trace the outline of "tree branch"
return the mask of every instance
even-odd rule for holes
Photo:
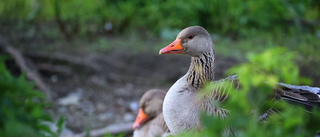
[[[92,130],[91,129],[90,134],[89,136],[94,137],[105,135],[106,133],[115,134],[124,133],[128,133],[133,131],[132,127],[133,123],[132,122],[130,123],[125,123],[117,124],[113,124],[103,128],[99,129]],[[86,132],[85,132],[83,133],[82,133],[74,135],[74,137],[84,137],[86,136]]]
[[[42,80],[40,75],[39,74],[37,69],[31,60],[27,60],[22,56],[21,52],[13,47],[14,46],[9,45],[9,43],[1,37],[0,38],[0,43],[2,48],[7,52],[12,55],[12,56],[21,70],[22,71],[26,72],[26,77],[34,81],[39,88],[45,93],[49,100],[51,100],[51,94],[50,90]]]

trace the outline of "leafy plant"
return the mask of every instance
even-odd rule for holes
[[[0,17],[6,19],[13,19],[22,22],[35,21],[56,21],[61,31],[67,37],[71,37],[76,34],[85,34],[103,29],[103,26],[108,22],[112,23],[113,32],[122,32],[136,27],[159,32],[161,29],[168,28],[172,29],[181,28],[193,25],[200,25],[211,31],[223,34],[227,34],[244,36],[254,34],[258,31],[262,31],[275,32],[279,31],[290,34],[297,32],[310,32],[314,33],[320,26],[316,21],[320,19],[319,8],[319,3],[315,0],[262,0],[258,1],[254,0],[227,0],[223,1],[217,0],[202,0],[198,1],[186,0],[168,0],[164,1],[156,0],[145,1],[141,0],[123,0],[119,1],[107,0],[92,0],[88,1],[66,0],[4,0],[0,2]]]
[[[18,78],[13,77],[7,69],[4,62],[5,58],[0,56],[0,103],[1,107],[0,116],[0,136],[5,137],[10,137],[33,136],[33,137],[40,136],[59,136],[63,128],[64,119],[60,119],[57,125],[58,129],[57,133],[52,131],[44,122],[52,122],[51,116],[42,110],[49,104],[46,101],[45,95],[41,92],[34,89],[34,84],[27,81],[23,75]]]
[[[310,83],[310,81],[303,78],[299,77],[299,71],[295,64],[292,62],[294,58],[294,52],[287,51],[285,48],[277,47],[258,54],[254,54],[252,53],[248,55],[248,62],[229,69],[228,73],[235,73],[239,76],[241,87],[239,90],[232,90],[228,99],[220,104],[224,108],[230,110],[230,115],[224,119],[210,116],[203,114],[203,123],[206,127],[204,131],[198,132],[184,133],[178,136],[229,136],[228,131],[232,131],[236,136],[245,137],[252,136],[273,136],[277,137],[290,136],[313,136],[320,130],[316,123],[320,121],[320,113],[318,110],[314,109],[312,113],[308,113],[299,107],[294,107],[283,101],[276,101],[268,97],[273,94],[273,90],[278,82],[293,83],[297,84],[302,83]],[[260,121],[259,119],[261,115],[268,110],[273,111],[269,108],[276,108],[281,111],[276,115],[272,115],[265,121]]]

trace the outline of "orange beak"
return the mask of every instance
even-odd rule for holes
[[[181,39],[177,39],[174,41],[169,45],[161,49],[159,52],[160,56],[162,54],[176,54],[183,53],[184,48],[181,46]]]
[[[133,126],[133,130],[136,130],[134,129],[138,128],[146,122],[149,118],[143,111],[140,107],[139,112]]]

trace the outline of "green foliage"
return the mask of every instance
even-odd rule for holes
[[[58,120],[56,124],[56,128],[57,126],[58,128],[56,135],[57,136],[59,136],[62,132],[64,128],[65,121],[65,117],[63,116],[61,116]]]
[[[236,72],[240,76],[250,74],[256,77],[248,77],[244,76],[243,78],[244,85],[249,85],[250,82],[256,86],[260,86],[263,82],[267,82],[273,85],[279,81],[294,84],[298,84],[302,83],[307,84],[312,84],[304,78],[299,78],[299,70],[293,62],[294,57],[298,54],[294,52],[288,52],[286,48],[281,47],[277,47],[265,51],[265,52],[258,55],[251,53],[248,54],[248,58],[249,62],[241,65],[242,66],[235,67],[229,70],[231,72]]]
[[[15,137],[28,136],[32,137],[43,136],[59,136],[63,127],[64,119],[59,120],[58,125],[57,125],[59,129],[58,133],[51,131],[49,127],[43,123],[46,121],[50,122],[52,121],[51,116],[43,111],[43,108],[49,103],[46,103],[44,94],[42,92],[34,90],[34,84],[26,81],[24,74],[18,78],[13,77],[7,69],[6,69],[4,61],[5,60],[2,56],[0,59],[0,103],[1,107],[0,116],[0,136],[5,137]]]
[[[36,3],[32,3],[34,2],[30,0],[13,0],[15,1],[9,0],[2,0],[0,3],[0,15],[1,17],[5,17],[11,19],[21,19],[25,20],[30,19],[30,18],[35,11],[34,10],[32,7]]]
[[[269,136],[277,137],[290,136],[314,136],[319,129],[316,121],[320,121],[320,113],[318,110],[314,109],[312,113],[308,113],[300,107],[294,107],[283,101],[270,100],[277,82],[292,83],[306,83],[310,82],[304,78],[299,77],[298,69],[294,63],[292,63],[295,53],[287,50],[284,48],[279,47],[270,49],[262,53],[256,54],[252,53],[248,55],[248,62],[232,68],[227,72],[232,74],[236,73],[239,77],[241,86],[240,89],[231,91],[228,99],[224,102],[220,104],[223,108],[230,110],[230,115],[224,119],[210,116],[203,114],[203,124],[207,127],[201,132],[184,133],[178,136],[200,136],[228,136],[227,131],[234,131],[230,133],[236,132],[236,136],[244,137]],[[259,116],[271,108],[276,108],[281,111],[278,115],[271,115],[265,122],[259,121]]]
[[[214,40],[215,45],[215,49],[217,55],[222,56],[229,58],[231,56],[236,58],[242,61],[246,61],[245,58],[248,53],[252,52],[256,53],[257,52],[263,52],[264,50],[269,48],[284,47],[291,51],[294,51],[293,55],[294,57],[294,62],[299,66],[301,74],[309,77],[313,80],[315,87],[319,83],[318,78],[320,74],[317,70],[320,66],[320,54],[316,51],[320,51],[320,47],[318,43],[320,43],[320,39],[310,34],[304,34],[302,35],[298,33],[290,36],[281,34],[273,33],[274,34],[268,33],[259,32],[256,36],[253,36],[249,38],[245,38],[237,40],[236,41],[225,38]]]
[[[116,136],[108,133],[103,136],[105,137],[125,137],[125,134],[123,133],[118,134],[117,136]]]
[[[182,28],[193,25],[200,25],[214,32],[223,33],[227,33],[245,35],[254,33],[257,31],[273,31],[280,30],[286,32],[290,32],[293,30],[305,30],[313,32],[320,26],[315,21],[320,20],[319,3],[317,0],[248,0],[202,0],[198,1],[188,0],[167,0],[163,1],[157,0],[151,0],[147,1],[141,0],[122,0],[118,1],[108,0],[19,0],[4,0],[0,2],[0,17],[7,19],[16,19],[22,21],[54,21],[58,18],[70,27],[79,27],[80,30],[72,30],[82,32],[95,31],[102,28],[106,22],[112,22],[114,31],[121,31],[129,29],[133,27],[143,27],[149,30],[159,31],[165,28]]]

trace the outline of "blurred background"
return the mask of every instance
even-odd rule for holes
[[[301,75],[312,80],[312,86],[320,86],[320,24],[320,0],[314,0],[208,0],[147,0],[51,0],[0,0],[0,34],[1,56],[8,58],[4,62],[13,77],[19,77],[22,73],[30,81],[34,81],[34,85],[50,99],[51,105],[43,107],[56,120],[61,116],[65,116],[65,126],[71,134],[78,134],[91,130],[103,128],[109,125],[121,123],[132,123],[135,119],[139,105],[139,99],[146,90],[153,88],[168,90],[172,84],[186,72],[189,66],[190,58],[186,56],[167,55],[163,56],[158,55],[159,50],[171,43],[183,28],[194,25],[200,25],[207,29],[212,36],[215,45],[216,65],[216,79],[226,77],[224,71],[231,67],[247,61],[246,54],[262,52],[267,49],[280,46],[285,47],[296,54],[295,63],[299,66]],[[30,113],[41,113],[30,111]]]

